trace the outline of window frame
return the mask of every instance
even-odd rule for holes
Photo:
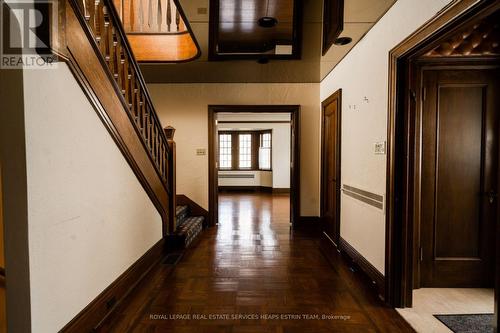
[[[234,151],[234,146],[233,135],[232,137],[231,133],[218,133],[218,166],[220,170],[231,170],[233,165]],[[230,150],[231,158],[231,166],[229,167],[222,167],[221,164],[221,136],[224,135],[229,135],[231,140],[230,139],[231,145],[231,152]]]
[[[261,130],[263,131],[259,131],[258,137],[259,143],[257,151],[257,159],[258,167],[257,165],[258,170],[263,171],[272,171],[273,159],[272,160],[273,143],[273,139],[272,130]],[[269,168],[265,168],[261,167],[260,158],[260,148],[266,148],[261,146],[262,145],[263,135],[265,134],[269,134],[270,136],[269,157]]]
[[[217,137],[218,146],[217,157],[219,171],[272,171],[272,129],[268,129],[264,130],[218,130]],[[240,144],[239,135],[242,134],[251,134],[251,167],[247,168],[239,168],[239,150]],[[259,164],[259,154],[261,134],[269,133],[271,135],[270,162],[271,167],[268,169],[261,169]],[[227,134],[231,135],[231,168],[220,168],[220,135]]]

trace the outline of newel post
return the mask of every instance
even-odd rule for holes
[[[168,185],[170,194],[170,198],[168,208],[168,234],[174,234],[176,227],[176,163],[176,145],[174,139],[175,128],[168,126],[163,129],[167,138],[167,142],[169,147],[170,155],[168,159]]]

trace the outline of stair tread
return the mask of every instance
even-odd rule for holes
[[[176,206],[176,216],[177,216],[184,212],[188,210],[188,206],[186,205],[180,205]]]

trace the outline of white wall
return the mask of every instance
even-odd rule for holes
[[[27,174],[28,190],[29,258],[30,263],[32,332],[55,332],[59,330],[142,255],[161,238],[161,220],[160,216],[116,145],[65,64],[60,64],[58,70],[39,70],[25,71],[24,83],[25,101]]]
[[[319,83],[289,84],[247,84],[243,83],[225,84],[149,84],[149,88],[153,102],[163,124],[172,126],[176,128],[175,139],[177,146],[177,193],[186,195],[203,207],[208,209],[208,155],[202,156],[196,156],[196,148],[203,148],[208,149],[208,105],[252,105],[301,104],[301,135],[301,215],[308,216],[319,216],[319,191],[320,141],[319,128],[320,124]]]
[[[442,9],[451,0],[398,0],[386,14],[320,84],[321,100],[325,99],[338,89],[342,87],[342,159],[341,163],[342,183],[355,186],[368,191],[385,195],[386,185],[386,155],[374,155],[373,146],[375,142],[387,140],[388,80],[388,52]],[[364,204],[343,194],[341,209],[341,236],[354,247],[383,274],[385,266],[385,212]]]
[[[248,117],[244,114],[239,117],[236,115],[226,116],[226,114],[220,114],[218,120],[221,121],[236,121],[233,123],[219,123],[217,126],[218,130],[266,130],[270,129],[272,132],[272,162],[271,185],[257,184],[252,184],[248,183],[248,186],[270,186],[274,188],[290,188],[291,132],[291,127],[289,123],[238,123],[237,120],[250,119],[253,121],[259,120],[266,121],[276,117],[269,117],[267,115],[258,115],[254,114],[254,118]],[[224,186],[240,186],[243,184],[236,184],[236,179],[219,179],[219,185]],[[266,172],[262,178],[259,173],[259,183],[265,182],[268,178],[270,172]],[[290,115],[285,113],[285,120],[290,122]],[[232,171],[231,173],[241,173],[241,171]],[[239,179],[238,182],[244,179]],[[225,171],[223,173],[229,173]]]

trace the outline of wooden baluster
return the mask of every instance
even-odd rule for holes
[[[98,27],[99,23],[99,5],[101,1],[99,0],[95,0],[94,3],[94,11],[93,18],[91,23],[93,32],[94,34],[94,38],[96,38],[97,39],[99,35]]]
[[[137,113],[135,119],[135,121],[137,125],[139,128],[140,129],[142,128],[141,123],[141,118],[143,105],[142,96],[142,92],[138,83],[137,85]]]
[[[144,15],[143,4],[143,0],[138,0],[139,2],[139,31],[141,32],[143,31],[144,21]]]
[[[152,4],[153,0],[147,0],[148,2],[148,24],[149,28],[151,28],[153,19],[153,13]]]
[[[161,173],[161,136],[160,138],[161,125],[159,124],[157,124],[157,128],[156,145],[156,151],[158,168],[160,171]]]
[[[180,13],[177,7],[176,9],[176,29],[177,33],[179,31],[180,17]]]
[[[118,71],[119,64],[118,45],[118,41],[116,33],[116,30],[114,26],[111,26],[111,29],[110,29],[112,36],[111,35],[112,46],[110,54],[111,68],[112,73],[116,81],[118,82],[119,76],[119,69]]]
[[[155,164],[157,164],[158,158],[157,153],[156,155],[157,137],[157,128],[154,119],[154,117],[152,117],[153,126],[152,127],[152,153]]]
[[[83,0],[79,1],[83,7],[82,9],[85,19],[87,22],[88,23],[90,19],[90,15],[89,6],[90,1],[88,0]]]
[[[130,111],[130,81],[131,77],[130,72],[130,65],[128,60],[128,56],[129,55],[125,54],[125,50],[123,47],[123,67],[124,79],[123,92],[128,111],[129,113]]]
[[[153,111],[149,113],[149,148],[150,152],[154,157],[154,149],[153,151],[154,144],[154,128]],[[153,110],[152,107],[151,110]]]
[[[109,9],[106,7],[104,7],[103,15],[104,21],[103,42],[105,59],[108,65],[112,72],[112,67],[110,63],[111,59],[110,55],[112,51],[111,52],[112,48],[111,42],[112,44],[110,30],[111,32],[110,24]]]
[[[134,122],[137,117],[137,113],[138,103],[137,104],[138,91],[137,86],[138,88],[138,83],[136,80],[135,72],[133,69],[131,72],[131,105],[132,115],[134,118]]]
[[[160,136],[159,131],[159,127],[158,123],[155,127],[156,136],[155,143],[156,143],[155,148],[155,153],[157,160],[158,169],[161,170],[160,153]]]
[[[171,0],[167,0],[167,10],[166,17],[167,27],[167,31],[170,32],[171,30],[172,17]]]
[[[146,103],[146,111],[144,115],[145,117],[144,122],[145,120],[144,127],[144,138],[146,141],[147,146],[149,147],[150,131],[150,125],[149,118],[150,108],[148,103]]]
[[[161,32],[162,18],[162,8],[161,1],[163,0],[158,0],[157,3],[157,19],[158,31]]]
[[[123,59],[123,50],[119,36],[117,34],[117,38],[116,40],[117,44],[116,48],[116,52],[117,74],[117,80],[118,86],[123,95],[124,80]]]
[[[88,15],[86,18],[88,25],[92,33],[94,33],[94,23],[95,5],[95,0],[84,0],[87,4],[87,11]]]
[[[105,12],[107,11],[107,7],[104,5],[103,1],[99,1],[99,7],[98,5],[99,10],[98,14],[99,20],[99,30],[98,28],[99,34],[99,46],[101,53],[105,58],[106,56],[106,44],[105,37],[106,39],[105,26]]]
[[[130,0],[129,18],[130,27],[130,31],[134,31],[136,27],[135,26],[135,7],[134,0]]]
[[[114,37],[114,32],[113,26],[112,26],[110,21],[109,12],[106,14],[108,15],[107,20],[107,30],[106,30],[108,37],[107,35],[108,53],[108,64],[111,71],[113,75],[113,77],[116,72],[115,68],[114,53],[115,46]]]

